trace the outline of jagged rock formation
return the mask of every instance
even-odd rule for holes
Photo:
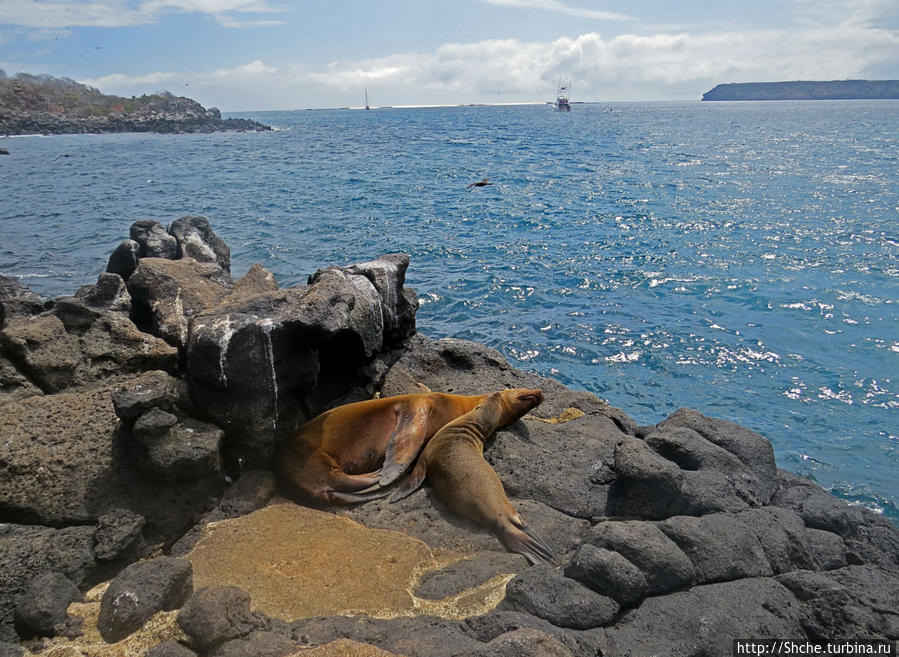
[[[457,339],[432,340],[415,332],[416,296],[403,285],[408,257],[393,254],[363,264],[319,270],[306,284],[283,290],[261,266],[232,281],[228,249],[202,217],[184,217],[166,229],[154,221],[137,222],[96,283],[70,297],[44,302],[9,279],[0,279],[0,637],[0,654],[17,654],[19,636],[54,635],[49,644],[81,645],[91,654],[217,655],[466,655],[729,654],[733,638],[806,638],[813,641],[899,637],[899,529],[880,516],[836,499],[808,480],[777,469],[768,440],[745,428],[685,408],[646,428],[592,395],[511,367],[497,351]],[[343,401],[419,391],[423,388],[468,395],[508,387],[542,388],[547,401],[520,422],[497,433],[484,452],[518,511],[558,555],[555,563],[529,567],[524,557],[505,552],[494,535],[452,515],[425,488],[394,505],[384,499],[330,512],[306,509],[278,496],[270,462],[276,444],[308,418]],[[130,565],[156,551],[157,559]],[[342,591],[353,608],[340,608]]]
[[[189,98],[175,96],[167,92],[130,98],[106,95],[95,89],[66,78],[21,74],[8,78],[0,72],[0,135],[129,132],[159,132],[164,133],[234,131],[261,131],[272,129],[253,120],[233,118],[223,119],[218,108],[207,109]]]

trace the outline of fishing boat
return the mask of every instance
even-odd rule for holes
[[[563,85],[560,78],[557,93],[557,97],[553,107],[558,111],[570,112],[571,109],[569,101],[570,93],[570,81]]]

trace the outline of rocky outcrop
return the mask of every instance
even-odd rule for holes
[[[734,638],[767,637],[825,641],[899,638],[899,531],[888,520],[835,498],[810,481],[777,469],[769,441],[747,429],[685,408],[646,428],[594,396],[514,368],[495,350],[456,339],[433,340],[415,333],[416,298],[404,285],[408,257],[392,254],[362,264],[321,269],[303,285],[284,289],[259,265],[234,282],[227,248],[201,217],[185,217],[166,229],[154,221],[138,221],[97,282],[71,297],[44,302],[9,281],[0,287],[0,547],[0,646],[27,634],[56,635],[43,641],[95,654],[110,640],[121,653],[165,655],[466,655],[729,654]],[[425,487],[395,504],[385,499],[331,511],[309,509],[277,496],[270,458],[277,444],[303,421],[338,402],[430,390],[474,394],[509,387],[542,388],[547,400],[529,416],[495,434],[484,450],[517,511],[557,554],[554,563],[530,567],[523,557],[506,552],[492,533],[450,513]],[[109,589],[91,586],[112,577]]]
[[[266,131],[272,128],[251,120],[235,118],[223,119],[218,108],[205,108],[195,101],[163,92],[149,96],[126,98],[102,94],[97,90],[69,79],[19,74],[12,77],[0,76],[0,135],[136,132],[184,133],[226,131]]]

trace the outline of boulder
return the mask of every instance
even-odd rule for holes
[[[266,628],[266,619],[250,610],[250,596],[239,588],[231,586],[212,586],[202,588],[195,592],[184,605],[178,615],[178,624],[190,636],[193,645],[201,653],[210,652],[223,643],[249,635],[254,630]]]
[[[624,614],[613,627],[606,628],[602,655],[664,655],[672,657],[693,657],[697,655],[732,655],[733,640],[758,637],[771,638],[802,637],[798,602],[787,589],[770,578],[751,578],[724,583],[696,586],[689,590],[662,596],[646,598],[640,606]]]
[[[152,409],[156,409],[180,415],[193,409],[186,383],[162,370],[150,370],[116,388],[112,393],[112,399],[116,414],[121,420],[129,425]]]
[[[146,521],[143,516],[127,509],[114,508],[99,516],[94,534],[94,556],[99,561],[132,560],[141,556],[146,548],[146,544],[143,538],[142,531]]]
[[[619,605],[611,598],[598,594],[572,579],[565,577],[548,564],[540,564],[529,569],[512,579],[507,586],[506,603],[512,608],[527,612],[544,619],[557,626],[582,630],[608,625],[614,620],[619,610]]]
[[[640,569],[646,579],[650,594],[662,594],[688,587],[694,582],[696,574],[693,564],[684,552],[653,523],[642,521],[605,521],[591,528],[586,539],[595,546],[619,553]]]
[[[385,344],[390,347],[399,344],[415,333],[415,313],[418,307],[418,300],[413,290],[405,288],[405,274],[409,264],[409,256],[401,253],[382,255],[376,260],[348,266],[342,269],[348,274],[355,276],[362,276],[368,279],[380,296],[383,321],[383,332]],[[321,270],[310,279],[311,284],[322,274]]]
[[[183,418],[154,407],[136,421],[132,430],[135,461],[138,468],[148,479],[161,482],[189,481],[207,478],[219,478],[222,471],[222,458],[220,453],[224,432],[216,426],[189,418]]]
[[[113,643],[121,640],[142,627],[147,620],[158,611],[166,611],[179,608],[190,596],[192,591],[192,568],[187,560],[163,556],[147,561],[135,563],[125,568],[112,582],[103,597],[97,626],[105,641]]]
[[[167,641],[151,648],[144,657],[197,657],[196,653],[176,641]]]
[[[177,240],[177,258],[191,258],[199,262],[217,264],[225,273],[230,274],[230,250],[223,240],[213,232],[207,219],[201,216],[186,216],[172,222],[168,229],[169,234]]]
[[[93,582],[96,571],[96,564],[92,553],[93,539],[93,528],[89,526],[80,526],[57,529],[33,525],[18,525],[0,522],[0,641],[12,641],[18,639],[14,627],[14,612],[19,596],[25,593],[36,578],[49,572],[60,574],[77,586],[84,586]]]
[[[467,654],[482,647],[481,643],[469,635],[463,622],[423,615],[406,618],[378,619],[362,615],[353,617],[341,616],[303,619],[290,623],[290,637],[298,643],[316,645],[323,644],[343,638],[348,638],[373,645],[396,654],[411,657],[453,657]]]
[[[0,406],[10,401],[16,401],[31,396],[43,394],[43,391],[32,382],[26,375],[19,371],[11,361],[5,357],[0,347]]]
[[[96,285],[82,287],[76,292],[75,297],[81,300],[86,304],[91,307],[126,313],[131,313],[131,298],[122,276],[115,273],[104,273],[99,275]]]
[[[160,486],[148,481],[136,470],[129,443],[132,438],[121,428],[110,395],[118,386],[106,385],[80,391],[30,397],[4,405],[0,418],[0,461],[7,463],[0,481],[0,508],[6,520],[51,525],[94,524],[100,516],[114,508],[126,508],[143,516],[147,522],[143,531],[148,541],[170,541],[179,536],[205,511],[217,503],[223,482],[212,478]]]
[[[484,647],[471,652],[472,657],[573,657],[572,652],[553,636],[542,631],[530,628],[524,628],[508,632],[494,638]]]
[[[141,246],[138,242],[128,239],[119,244],[110,256],[106,268],[106,272],[119,275],[126,282],[137,267],[140,258]]]
[[[767,560],[765,552],[752,527],[743,522],[738,515],[724,513],[715,513],[698,518],[685,516],[672,517],[658,524],[658,528],[676,543],[694,565],[694,579],[698,584],[772,575],[773,571]]]
[[[737,457],[743,467],[733,475],[737,478],[735,485],[741,497],[748,505],[757,506],[767,504],[778,487],[777,473],[772,446],[768,440],[758,433],[729,421],[710,418],[692,409],[680,409],[657,426],[659,431],[682,427],[690,429],[703,438]],[[725,471],[729,468],[727,460],[717,462],[718,457],[709,455],[710,450],[699,448],[705,454],[702,461],[714,469]]]
[[[281,657],[295,654],[299,648],[297,643],[277,633],[269,631],[253,631],[245,637],[231,640],[223,644],[210,653],[210,657],[244,657],[250,655],[254,657]]]
[[[899,578],[895,572],[887,572],[876,566],[850,566],[823,573],[805,570],[799,570],[777,576],[777,581],[791,591],[800,602],[800,621],[805,635],[813,641],[826,642],[841,642],[857,639],[886,639],[894,641],[899,634],[899,614],[895,602],[899,597]]]
[[[8,319],[19,316],[29,316],[40,313],[43,309],[43,300],[24,285],[17,279],[0,274],[0,328],[3,328]]]
[[[76,387],[119,379],[134,373],[150,369],[174,370],[177,365],[177,352],[160,340],[142,332],[123,314],[89,307],[80,300],[72,297],[53,300],[51,309],[35,317],[12,319],[0,334],[0,343],[7,355],[28,378],[45,392],[57,392]]]
[[[178,257],[178,244],[176,238],[166,232],[162,225],[156,221],[147,219],[134,222],[130,229],[130,239],[139,245],[139,258],[157,258],[174,259]]]
[[[161,338],[171,345],[182,349],[188,344],[190,320],[205,309],[213,306],[228,293],[228,285],[221,280],[222,270],[217,264],[198,262],[191,258],[172,260],[155,257],[141,258],[137,268],[128,280],[127,286],[132,299],[133,315],[137,324],[141,329]]]
[[[384,298],[400,303],[403,289],[380,290],[362,273],[350,273],[346,267],[318,271],[309,285],[280,290],[269,273],[260,268],[252,268],[221,301],[193,317],[186,352],[188,375],[195,402],[203,408],[208,418],[226,431],[229,446],[249,468],[267,464],[277,444],[304,422],[340,400],[351,401],[371,396],[383,371],[373,362],[390,344],[384,317],[404,316],[404,308],[383,308]],[[401,321],[403,335],[414,329],[413,318]],[[383,285],[401,285],[402,277],[383,278]]]
[[[81,599],[81,593],[70,579],[58,572],[47,572],[33,579],[18,601],[14,613],[14,621],[17,632],[24,638],[39,636],[49,637],[56,635],[56,627],[64,623],[68,617],[67,608],[70,603]]]
[[[565,571],[566,575],[583,583],[599,594],[612,598],[623,607],[633,607],[648,594],[649,588],[645,577],[639,568],[618,553],[588,544],[583,544],[577,551]]]

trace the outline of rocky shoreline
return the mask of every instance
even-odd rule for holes
[[[622,411],[589,394],[511,367],[498,352],[472,342],[425,337],[415,331],[416,294],[404,285],[408,256],[391,253],[371,262],[319,269],[305,285],[283,288],[258,264],[237,281],[230,274],[230,250],[202,217],[182,217],[166,228],[153,221],[137,221],[96,282],[70,296],[44,301],[8,277],[0,280],[0,655],[341,655],[478,656],[523,655],[730,655],[733,639],[806,639],[816,642],[899,638],[899,529],[882,517],[833,497],[812,482],[777,468],[769,441],[746,428],[684,408],[654,426],[639,426]],[[507,387],[542,388],[547,400],[533,414],[496,435],[485,452],[514,505],[557,554],[556,563],[529,567],[523,556],[506,553],[493,535],[448,513],[426,488],[395,504],[380,500],[341,509],[312,509],[284,496],[271,472],[274,449],[304,421],[339,403],[427,389],[473,395]]]
[[[268,131],[270,127],[249,119],[233,118],[223,119],[218,108],[206,108],[190,98],[178,97],[166,92],[129,98],[103,94],[98,90],[65,78],[19,74],[10,78],[0,69],[0,135],[50,135],[96,133],[144,132],[169,133],[207,133],[221,131]]]

